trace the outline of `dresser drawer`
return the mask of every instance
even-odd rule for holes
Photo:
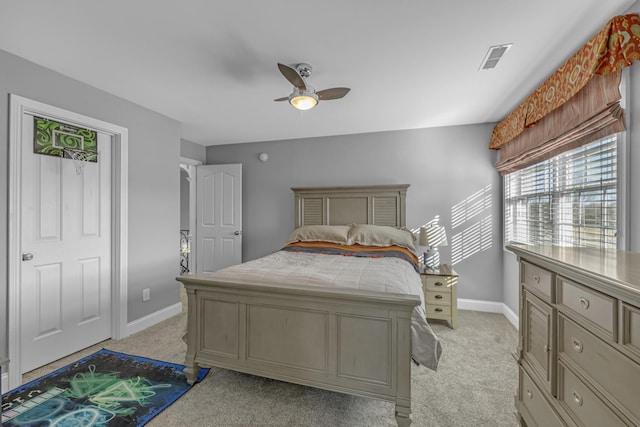
[[[558,398],[565,409],[573,415],[580,425],[599,427],[625,426],[626,424],[590,389],[574,374],[567,368],[560,363],[558,371],[559,375],[559,394]]]
[[[519,399],[521,403],[526,409],[531,419],[526,419],[528,427],[536,427],[534,426],[547,427],[564,426],[556,413],[545,398],[542,391],[540,390],[522,367],[520,369],[519,394]]]
[[[639,393],[640,389],[640,366],[636,363],[594,335],[561,314],[559,320],[559,354],[561,359],[564,355],[576,364],[583,372],[607,391],[608,395],[637,419],[640,419]]]
[[[451,317],[451,305],[435,305],[427,303],[426,309],[427,313],[427,318],[436,318],[442,316]]]
[[[430,291],[426,291],[426,303],[432,305],[451,305],[451,292]]]
[[[427,291],[435,291],[443,293],[448,292],[446,293],[451,293],[451,287],[453,278],[445,276],[423,276],[422,279]]]
[[[564,307],[592,322],[595,327],[606,337],[614,341],[617,339],[616,332],[616,322],[617,316],[616,303],[615,299],[579,284],[567,280],[563,278],[558,278],[558,290],[557,297],[560,308]]]
[[[623,316],[623,321],[622,344],[627,350],[631,352],[637,363],[640,363],[640,308],[626,304],[622,304]]]
[[[554,274],[542,268],[524,261],[521,261],[521,281],[524,286],[532,290],[547,301],[549,302],[553,302],[553,280]]]

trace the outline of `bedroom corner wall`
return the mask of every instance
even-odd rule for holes
[[[190,141],[182,139],[180,142],[180,156],[190,159],[200,161],[204,164],[206,160],[206,147]]]
[[[176,178],[179,172],[180,140],[180,123],[166,117],[5,52],[0,50],[0,135],[0,152],[5,165],[0,168],[5,172],[0,174],[0,223],[5,224],[0,229],[0,356],[7,355],[7,336],[15,331],[7,331],[7,288],[8,160],[8,140],[9,94],[12,93],[128,128],[129,135],[128,240],[128,292],[127,322],[131,323],[179,303],[179,288],[174,279],[179,270],[179,204],[179,184]],[[142,288],[151,288],[151,298],[149,302],[142,303]]]
[[[502,249],[501,180],[494,167],[495,153],[486,148],[494,124],[472,125],[303,139],[214,146],[207,147],[207,164],[243,163],[243,260],[247,261],[267,254],[282,247],[294,225],[294,198],[290,187],[390,184],[410,183],[407,197],[407,226],[414,229],[438,216],[448,235],[449,246],[440,248],[442,262],[452,263],[460,276],[458,298],[502,303]],[[262,151],[270,155],[267,162],[260,162],[258,156]]]

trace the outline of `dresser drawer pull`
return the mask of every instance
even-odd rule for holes
[[[443,283],[441,282],[435,282],[435,283],[434,285],[438,287],[444,286],[443,285]]]
[[[589,300],[583,297],[580,297],[579,300],[582,307],[582,308],[587,309],[588,309],[590,304]]]
[[[573,337],[572,338],[572,344],[573,348],[576,352],[581,353],[583,350],[583,344],[577,339]]]
[[[438,294],[439,295],[435,295],[435,299],[443,299],[443,296]]]
[[[535,283],[538,284],[540,283],[540,277],[536,275],[534,276],[532,277],[534,278],[532,278]]]
[[[442,312],[443,310],[443,309],[438,307],[434,309],[436,310],[434,311],[438,312]]]
[[[533,394],[529,388],[527,388],[526,392],[529,398],[532,398],[533,396]]]
[[[575,391],[573,391],[573,398],[575,402],[578,406],[582,406],[583,404],[583,398]]]

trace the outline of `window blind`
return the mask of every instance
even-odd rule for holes
[[[617,221],[617,142],[618,138],[617,134],[587,144],[544,161],[504,176],[504,207],[505,241],[536,245],[547,245],[613,248],[617,247],[616,231]]]

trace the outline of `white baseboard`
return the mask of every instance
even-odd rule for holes
[[[140,332],[154,325],[181,313],[182,313],[182,303],[179,302],[173,305],[157,311],[134,321],[128,323],[127,326],[126,336]]]
[[[518,331],[519,328],[519,316],[514,312],[505,304],[503,304],[503,314]]]
[[[505,304],[501,302],[485,301],[481,300],[459,299],[458,300],[458,309],[463,310],[469,310],[485,312],[498,313],[503,314],[517,330],[519,326],[518,316]]]

